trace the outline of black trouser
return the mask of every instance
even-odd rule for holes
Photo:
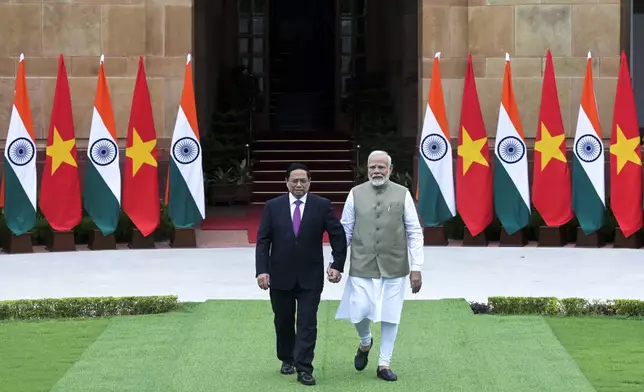
[[[294,364],[298,371],[313,372],[312,364],[317,336],[317,314],[322,290],[303,290],[296,283],[296,287],[291,290],[278,290],[270,289],[270,295],[273,312],[276,335],[277,356],[279,360]],[[297,310],[297,334],[295,328],[295,324],[296,308]]]

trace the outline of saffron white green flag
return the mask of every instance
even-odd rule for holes
[[[428,100],[419,145],[418,174],[418,183],[416,189],[416,199],[418,203],[418,212],[425,227],[438,226],[452,218],[456,215],[453,169],[453,159],[441,80],[439,63],[440,59],[440,52],[435,54]]]
[[[202,156],[197,120],[192,72],[191,56],[188,54],[184,81],[184,85],[173,134],[171,148],[171,155],[166,193],[166,202],[168,206],[168,214],[174,226],[180,228],[191,228],[205,218],[205,200],[203,179]]]
[[[572,165],[572,202],[573,210],[583,231],[587,235],[597,231],[603,226],[605,213],[604,148],[601,137],[601,129],[594,90],[591,59],[591,55],[589,51],[587,62],[586,72],[583,86],[573,149],[574,155]]]
[[[531,211],[529,188],[527,152],[523,131],[513,90],[510,60],[509,54],[506,53],[504,77],[502,88],[502,101],[500,107],[495,143],[494,186],[494,200],[495,212],[505,231],[511,235],[528,225],[530,221]]]
[[[24,57],[22,53],[19,60],[14,99],[4,153],[3,179],[4,197],[4,213],[7,225],[11,232],[15,235],[21,235],[32,229],[36,225],[37,180],[35,139],[30,104],[26,82]]]
[[[89,162],[86,166],[84,193],[84,208],[104,236],[115,232],[119,221],[121,200],[121,176],[119,164],[119,153],[114,115],[104,69],[104,56],[101,56],[96,94],[87,153]]]

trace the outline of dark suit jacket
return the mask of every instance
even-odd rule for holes
[[[256,251],[256,276],[267,272],[270,276],[270,285],[273,290],[291,290],[297,281],[302,289],[323,289],[326,272],[323,251],[323,237],[325,230],[328,234],[334,260],[332,267],[342,273],[347,255],[347,246],[345,232],[329,200],[308,192],[298,235],[294,235],[290,207],[289,193],[269,200],[265,205],[257,236]]]

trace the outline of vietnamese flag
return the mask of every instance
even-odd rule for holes
[[[639,128],[632,86],[625,53],[622,51],[621,62],[616,91],[613,121],[611,132],[610,161],[610,205],[624,237],[628,237],[637,232],[642,226],[642,169],[640,143]]]
[[[550,50],[548,49],[542,89],[541,102],[534,151],[533,181],[532,188],[532,201],[535,207],[542,217],[547,226],[554,227],[562,226],[573,218],[572,203],[571,177],[566,155],[565,134],[558,96],[553,63]]]
[[[157,161],[158,163],[157,139],[154,125],[152,107],[142,57],[140,57],[137,77],[134,92],[126,142],[126,159],[123,173],[122,208],[132,221],[136,228],[146,237],[154,232],[160,221],[160,200]]]
[[[82,215],[80,183],[78,169],[78,161],[73,120],[72,107],[69,86],[63,56],[61,53],[59,61],[58,74],[48,134],[45,165],[43,169],[39,204],[44,216],[53,229],[57,231],[70,231],[80,222]]]
[[[489,148],[487,136],[479,102],[472,63],[472,56],[469,55],[467,68],[464,83],[461,117],[458,135],[458,152],[456,174],[456,202],[457,210],[464,222],[471,235],[475,236],[481,233],[491,222],[493,218],[493,187]]]

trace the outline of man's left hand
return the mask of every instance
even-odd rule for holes
[[[339,283],[342,277],[341,273],[339,271],[329,267],[328,272],[327,270],[328,278],[329,282],[334,283]]]
[[[422,279],[421,272],[419,271],[412,271],[410,275],[410,280],[412,292],[414,294],[418,293],[421,289],[422,285]]]

